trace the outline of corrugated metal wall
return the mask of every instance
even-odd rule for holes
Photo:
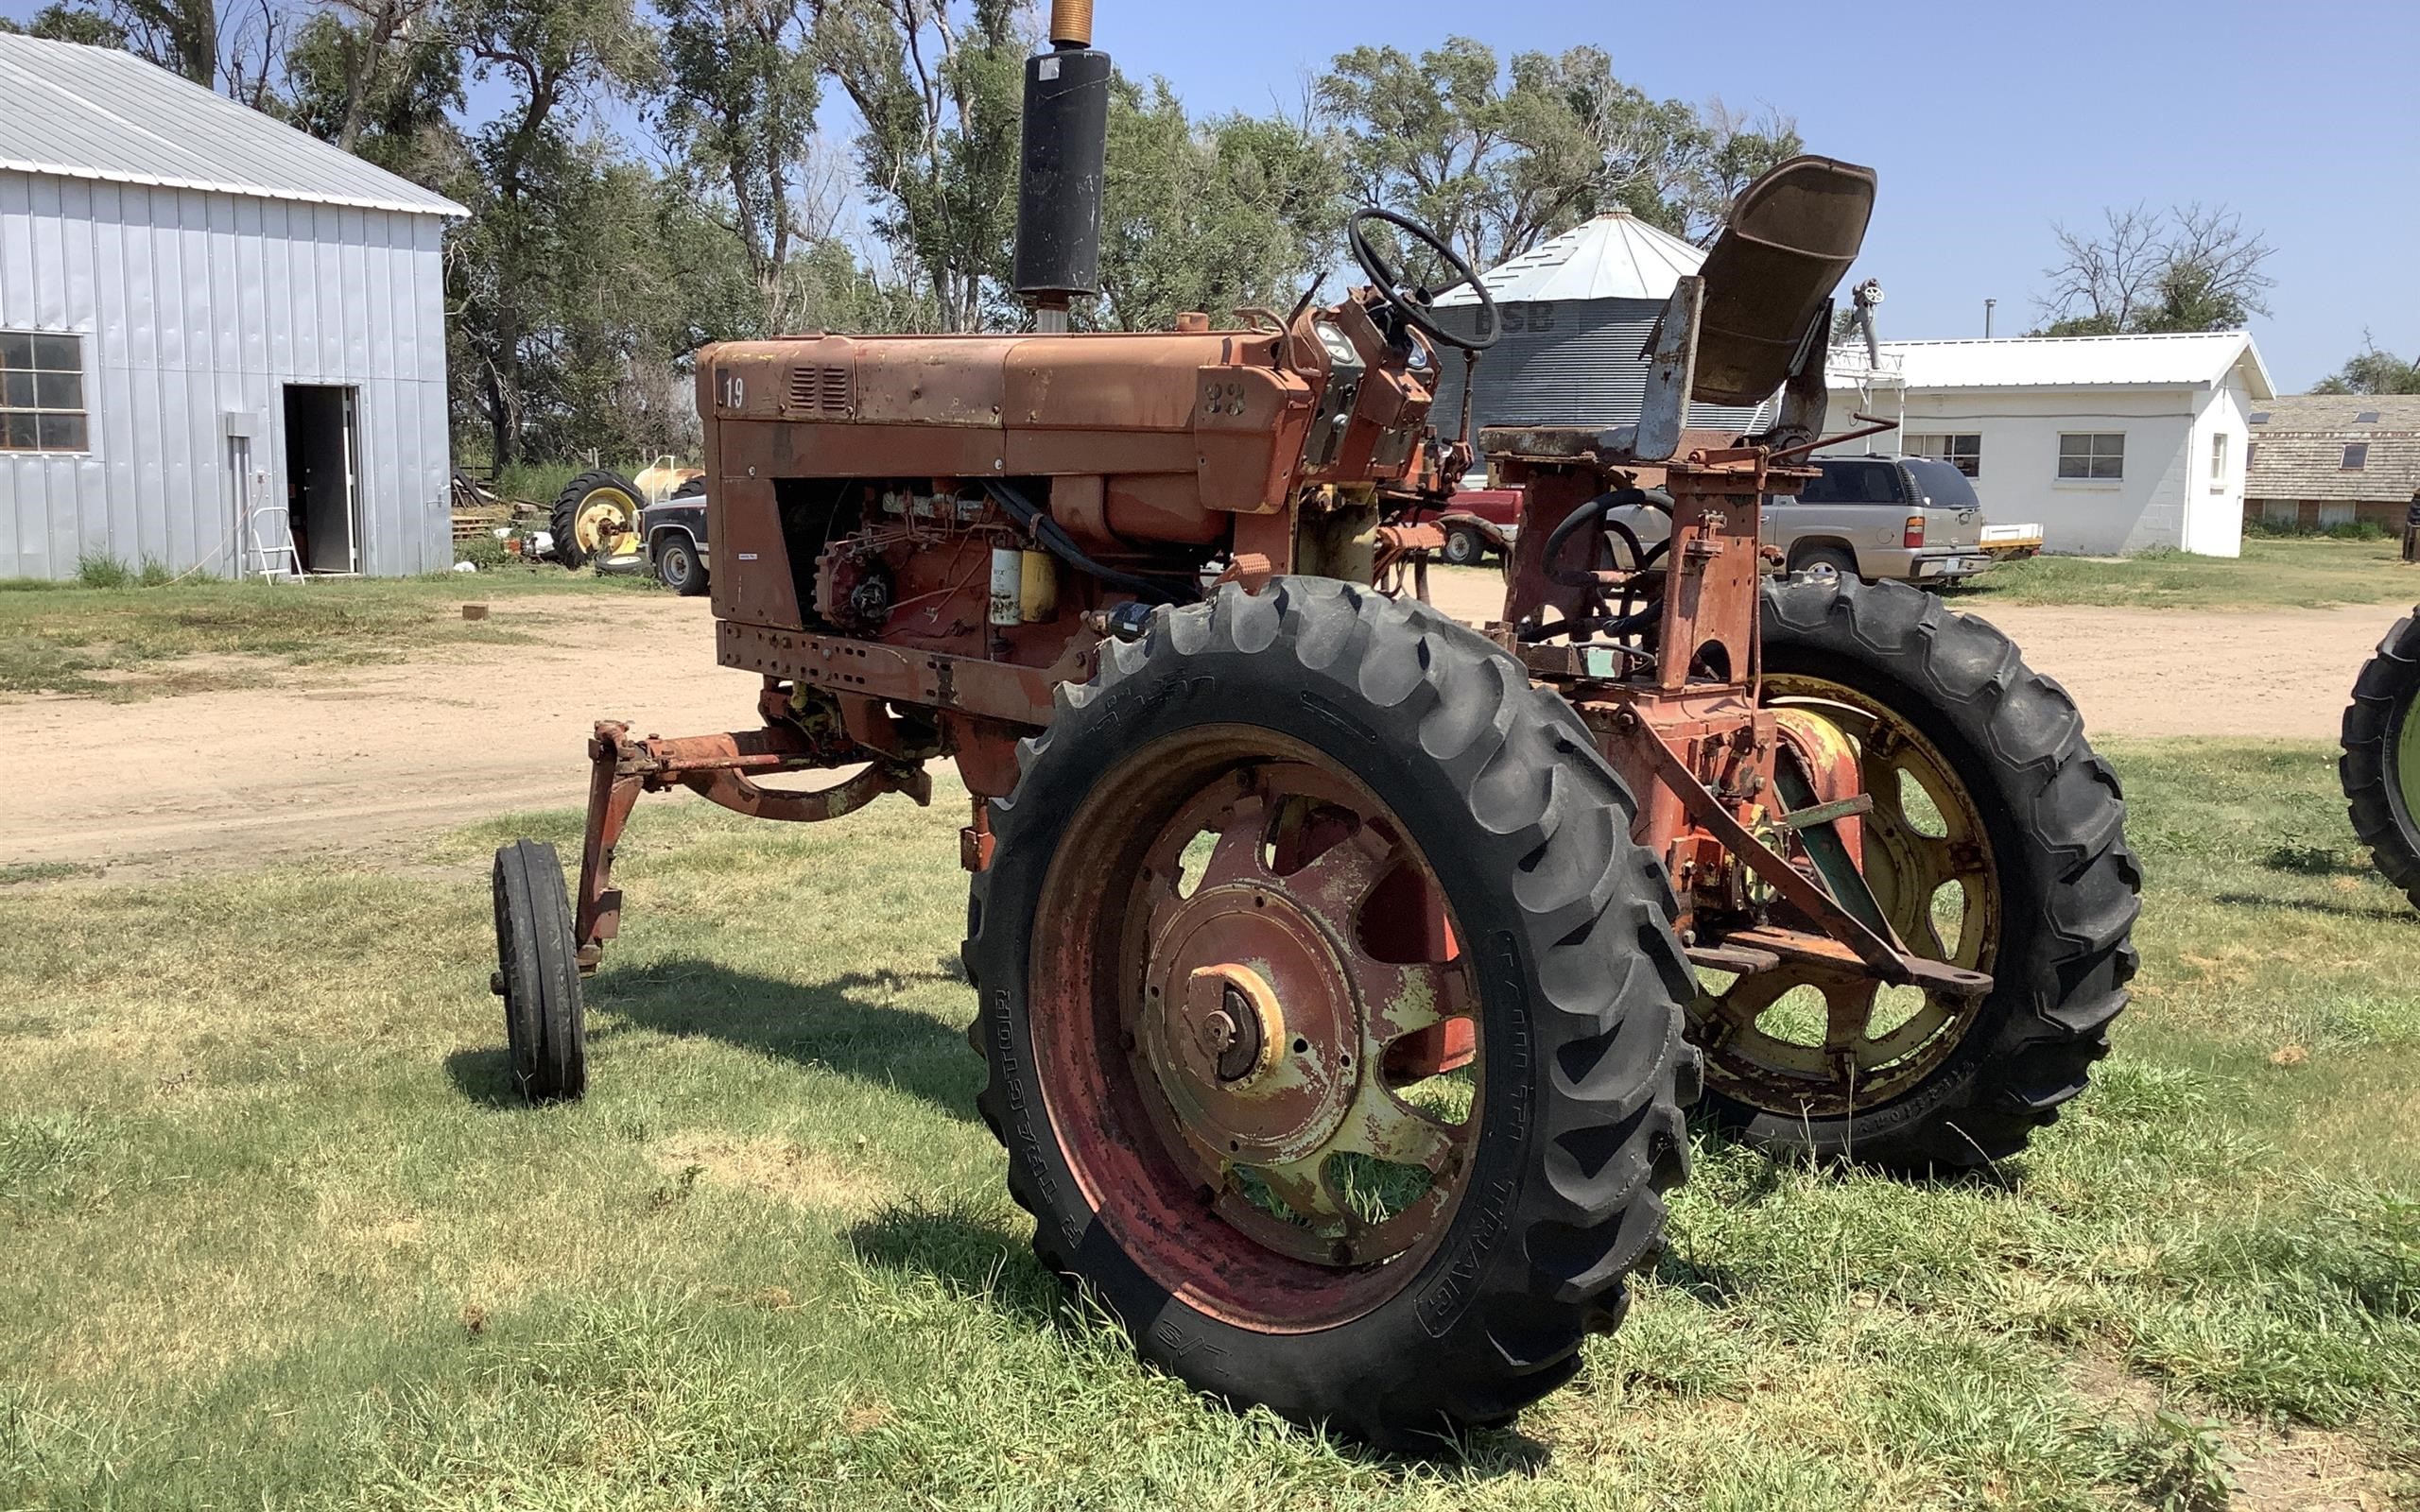
[[[1479,358],[1473,409],[1474,428],[1501,422],[1604,427],[1637,421],[1649,366],[1639,357],[1662,301],[1610,300],[1510,303],[1498,306],[1505,335]],[[1464,362],[1461,352],[1446,349],[1433,417],[1441,434],[1452,437],[1460,423]],[[1769,422],[1769,410],[1693,404],[1689,421],[1695,425],[1749,431]],[[1440,326],[1461,335],[1476,330],[1477,306],[1447,306],[1435,313]]]
[[[441,217],[0,172],[0,328],[82,335],[92,451],[76,455],[0,452],[0,576],[69,576],[86,553],[231,576],[238,569],[237,490],[228,468],[230,432],[247,430],[260,507],[285,499],[283,385],[324,385],[357,388],[362,570],[386,576],[440,569],[451,563]]]

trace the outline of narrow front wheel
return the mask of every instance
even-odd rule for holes
[[[491,875],[499,965],[490,986],[504,1004],[513,1089],[533,1104],[579,1098],[586,1085],[584,1015],[572,918],[558,852],[552,844],[524,840],[497,850]]]

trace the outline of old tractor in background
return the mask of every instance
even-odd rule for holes
[[[614,851],[641,793],[682,787],[762,818],[827,821],[891,793],[929,801],[928,762],[952,760],[973,800],[959,844],[972,886],[964,956],[989,1081],[979,1099],[1043,1259],[1125,1323],[1141,1352],[1205,1391],[1398,1446],[1507,1418],[1574,1373],[1585,1334],[1616,1327],[1689,1157],[1684,1108],[1772,1151],[1950,1169],[2007,1157],[2081,1089],[2126,997],[2137,885],[2117,780],[2086,745],[2075,705],[1996,631],[1909,587],[1776,578],[1757,541],[1763,501],[1798,484],[1822,426],[1828,294],[1860,244],[1876,186],[1871,171],[1814,157],[1786,163],[1742,194],[1721,238],[1664,311],[1641,422],[1608,432],[1505,427],[1483,438],[1490,468],[1523,498],[1502,615],[1482,630],[1452,621],[1407,591],[1441,533],[1426,523],[1470,460],[1427,413],[1445,348],[1489,344],[1441,332],[1398,248],[1478,280],[1433,232],[1364,210],[1351,240],[1370,284],[1343,299],[1151,334],[1065,334],[1068,300],[1093,288],[1109,60],[1088,44],[1089,6],[1059,6],[1049,51],[1028,62],[1016,284],[1034,305],[1035,334],[789,338],[716,346],[701,356],[718,662],[757,679],[757,729],[667,740],[598,724],[576,897],[547,845],[506,847],[494,870],[500,971],[516,1076],[534,1099],[585,1088],[581,986],[622,924]],[[1750,405],[1783,387],[1779,427],[1754,437],[1684,431],[1686,401]],[[1668,517],[1663,541],[1644,547],[1619,518],[1642,507]],[[846,774],[810,792],[761,781],[803,770]]]
[[[2396,622],[2360,671],[2342,721],[2340,778],[2356,834],[2370,850],[2378,871],[2420,907],[2420,607],[2412,615]]]

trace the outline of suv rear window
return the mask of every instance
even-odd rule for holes
[[[1822,476],[1803,488],[1796,497],[1805,504],[1895,504],[1901,502],[1893,464],[1886,459],[1854,458],[1816,458]]]
[[[1908,457],[1900,462],[1912,477],[1920,493],[1934,507],[1962,509],[1979,507],[1979,501],[1967,476],[1954,465],[1930,458]]]

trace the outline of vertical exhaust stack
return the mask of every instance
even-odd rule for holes
[[[1013,264],[1014,291],[1032,307],[1038,331],[1064,333],[1073,298],[1098,293],[1099,246],[1111,60],[1107,54],[1091,48],[1093,0],[1053,0],[1048,34],[1051,50],[1028,60],[1025,75],[1018,221]]]

